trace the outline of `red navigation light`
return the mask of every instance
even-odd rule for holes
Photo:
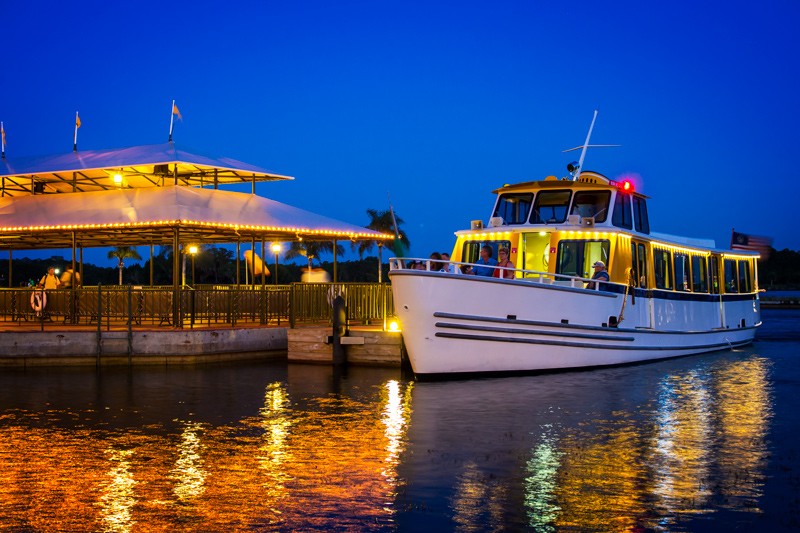
[[[622,189],[626,192],[633,192],[634,190],[634,186],[633,184],[630,180],[626,179],[622,181]]]

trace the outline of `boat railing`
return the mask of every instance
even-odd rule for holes
[[[506,279],[535,283],[545,284],[564,287],[579,288],[591,290],[599,290],[601,284],[590,278],[542,271],[522,269],[514,267],[488,266],[484,264],[454,261],[444,261],[427,258],[400,258],[389,258],[390,271],[405,270],[421,270],[459,276],[470,276],[472,271],[477,267],[482,268],[490,268],[515,272],[515,277]],[[614,283],[602,281],[602,283]]]

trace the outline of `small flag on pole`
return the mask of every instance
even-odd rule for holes
[[[2,145],[2,149],[1,151],[3,160],[5,157],[5,152],[6,136],[4,128],[4,124],[0,121],[0,141]]]
[[[169,137],[168,142],[172,142],[174,119],[176,115],[182,122],[182,116],[176,104],[174,99],[172,102],[171,114],[170,119],[170,124]]]
[[[737,232],[732,230],[731,247],[732,250],[737,250],[752,251],[760,253],[762,261],[768,259],[772,248],[773,239],[768,237],[753,235]]]
[[[80,120],[78,112],[76,111],[75,125],[74,134],[74,138],[73,151],[77,151],[77,136],[78,130],[81,126],[81,120]]]

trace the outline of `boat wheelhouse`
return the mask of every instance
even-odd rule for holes
[[[548,177],[543,180],[505,186],[495,191],[497,198],[487,225],[474,220],[468,230],[458,231],[451,259],[454,272],[431,260],[425,260],[426,270],[409,270],[407,259],[391,259],[391,276],[397,313],[412,366],[417,375],[535,371],[614,365],[701,353],[750,344],[760,323],[756,253],[716,249],[712,240],[682,238],[650,231],[646,197],[636,191],[630,181],[615,182],[596,172],[581,172],[579,165],[571,178]],[[496,259],[500,248],[508,249],[514,277],[504,280],[495,267],[496,278],[463,273],[478,265],[480,250],[488,245]],[[598,260],[608,266],[609,282],[592,282],[591,270]]]

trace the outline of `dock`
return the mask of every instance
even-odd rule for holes
[[[347,362],[353,364],[384,366],[400,366],[402,358],[403,346],[401,333],[384,331],[380,327],[368,326],[355,326],[350,328],[349,335],[342,337],[342,343],[345,347]],[[326,364],[332,364],[333,358],[332,351],[332,345],[329,338],[332,334],[332,329],[330,325],[300,327],[287,330],[287,356],[288,362]]]

